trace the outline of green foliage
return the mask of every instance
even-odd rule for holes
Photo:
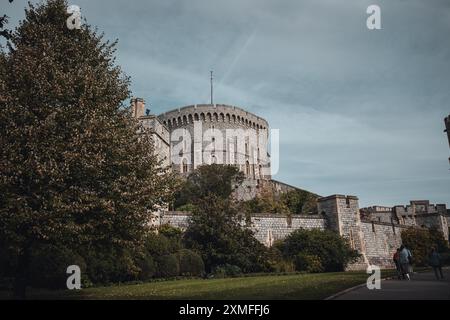
[[[242,275],[242,271],[241,268],[235,265],[226,264],[224,265],[220,265],[215,267],[213,271],[213,274],[215,278],[235,277]]]
[[[93,247],[86,252],[83,252],[82,255],[85,259],[87,268],[86,267],[88,277],[94,284],[108,284],[122,282],[132,281],[137,279],[141,270],[140,270],[137,262],[135,258],[136,257],[135,253],[127,249],[116,248],[107,246],[109,247]]]
[[[278,273],[285,273],[294,272],[295,270],[295,266],[293,262],[284,258],[281,250],[283,245],[283,241],[277,241],[272,247],[268,249],[268,263],[270,267],[270,271]]]
[[[278,245],[283,254],[286,259],[296,261],[296,266],[302,266],[303,262],[311,263],[312,268],[316,270],[320,265],[312,260],[320,261],[324,272],[343,271],[348,264],[356,259],[359,255],[356,251],[351,249],[347,241],[334,232],[329,230],[322,231],[317,229],[309,230],[299,229],[290,234],[282,243]],[[298,257],[299,254],[317,257],[314,258],[302,256],[299,262]]]
[[[68,266],[73,265],[80,266],[82,279],[87,280],[86,275],[87,267],[84,258],[68,249],[54,246],[45,246],[40,248],[34,248],[33,253],[31,257],[30,268],[28,272],[29,284],[37,288],[64,289],[66,288],[66,281],[68,276],[66,272]]]
[[[235,265],[241,268],[243,272],[257,272],[265,270],[267,267],[265,247],[254,238],[252,231],[241,226],[237,220],[237,211],[232,201],[228,199],[223,199],[211,194],[205,200],[198,200],[197,205],[197,210],[193,212],[188,229],[185,234],[185,242],[187,247],[192,249],[201,253],[207,272],[211,272],[215,267],[226,264]]]
[[[140,259],[138,261],[138,266],[140,270],[138,277],[140,279],[138,280],[147,281],[151,279],[156,275],[157,271],[157,266],[152,256],[150,255],[145,255]]]
[[[134,250],[140,246],[150,218],[148,211],[163,203],[171,192],[173,180],[161,166],[153,151],[150,133],[139,129],[137,121],[131,118],[123,103],[129,96],[129,79],[114,62],[115,44],[107,41],[85,22],[80,30],[66,28],[66,0],[49,0],[36,5],[30,3],[24,19],[12,34],[10,51],[0,53],[0,146],[0,239],[15,255],[17,277],[24,278],[32,248],[36,243],[89,249],[92,245],[114,246],[117,251],[127,248]],[[107,258],[108,269],[113,269],[112,262]],[[134,270],[124,270],[133,274]]]
[[[243,174],[236,166],[213,164],[211,165],[204,165],[199,167],[192,173],[189,176],[175,196],[174,206],[176,209],[187,205],[192,210],[196,209],[191,205],[195,205],[199,200],[211,195],[224,199],[229,198],[234,190],[233,187],[243,182]]]
[[[247,213],[269,213],[292,214],[317,214],[316,202],[318,196],[304,190],[293,190],[277,195],[274,191],[269,188],[263,188],[260,192],[258,196],[253,199],[243,202],[241,210]]]
[[[202,259],[200,255],[191,250],[183,249],[178,252],[178,256],[180,269],[180,275],[185,276],[202,276],[205,271],[205,267]]]
[[[324,271],[324,269],[322,265],[320,257],[316,255],[307,254],[303,252],[300,253],[294,257],[295,269],[298,271],[305,271],[311,273],[319,273]]]
[[[415,265],[419,266],[423,266],[427,265],[428,261],[428,256],[431,251],[432,246],[436,248],[438,252],[443,253],[448,252],[448,245],[444,238],[443,234],[439,230],[433,229],[425,229],[409,228],[406,230],[402,231],[401,235],[403,244],[411,251],[413,257],[413,261]]]
[[[317,200],[318,196],[304,190],[293,190],[282,194],[281,199],[282,203],[289,209],[290,213],[295,214],[306,214],[317,213]]]
[[[289,208],[277,197],[274,194],[271,190],[267,189],[263,189],[258,196],[250,200],[243,203],[243,211],[249,213],[275,213],[286,214],[290,213]]]
[[[156,258],[157,266],[157,274],[155,274],[159,277],[166,278],[178,276],[180,272],[180,268],[179,263],[177,258],[175,254],[171,254],[162,256]]]
[[[180,206],[175,209],[178,211],[188,212],[192,212],[196,209],[195,205],[194,205],[190,203],[186,204]]]

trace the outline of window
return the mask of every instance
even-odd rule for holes
[[[246,170],[245,168],[246,172],[245,170],[246,175],[248,175],[249,177],[250,173],[250,165],[249,161],[246,161]]]

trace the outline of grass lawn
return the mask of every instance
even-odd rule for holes
[[[368,275],[364,272],[342,272],[338,273],[306,274],[276,275],[206,280],[198,279],[165,281],[128,285],[127,284],[83,289],[79,291],[53,291],[32,289],[28,291],[28,299],[145,299],[168,300],[172,299],[191,300],[210,300],[273,299],[322,299],[350,287],[367,282]],[[386,270],[382,272],[382,277],[392,276],[394,270]],[[0,299],[8,299],[8,294],[0,292]]]

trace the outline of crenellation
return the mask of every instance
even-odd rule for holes
[[[235,165],[244,173],[245,179],[241,185],[235,187],[234,194],[238,200],[249,200],[254,198],[263,190],[270,190],[273,194],[278,195],[298,188],[272,179],[271,174],[261,174],[261,167],[270,168],[270,158],[267,147],[269,125],[267,121],[260,117],[235,106],[219,104],[210,105],[200,104],[182,107],[159,115],[145,115],[145,101],[136,97],[132,101],[131,114],[140,120],[143,128],[150,130],[157,155],[165,159],[164,165],[185,177],[203,163],[203,156],[209,145],[213,143],[213,155],[207,163],[230,164]],[[427,200],[412,200],[409,205],[399,205],[392,207],[378,205],[360,209],[358,196],[336,194],[317,199],[317,211],[307,215],[295,215],[260,213],[254,213],[250,215],[240,214],[238,218],[241,226],[252,229],[257,240],[269,247],[273,245],[275,241],[283,239],[296,230],[301,229],[311,229],[332,230],[346,239],[351,247],[362,255],[359,260],[348,266],[349,270],[365,269],[369,265],[377,265],[384,268],[393,268],[392,257],[395,251],[402,244],[401,233],[407,228],[431,228],[440,231],[448,240],[449,234],[450,213],[444,204],[433,205]],[[155,228],[168,224],[186,231],[190,220],[190,213],[161,210],[153,215],[151,223]],[[231,139],[224,134],[230,129],[237,130],[247,130],[257,134],[258,141],[251,141],[245,136],[245,150],[240,150],[236,147],[238,136]],[[223,143],[216,146],[216,134],[205,142],[203,135],[211,130],[222,134]],[[181,133],[185,144],[178,155],[173,150],[180,137],[174,135]],[[184,159],[180,164],[174,159],[179,155]]]

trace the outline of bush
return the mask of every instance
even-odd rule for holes
[[[68,275],[66,272],[69,265],[76,265],[80,267],[82,280],[85,283],[90,283],[86,275],[86,265],[85,261],[81,256],[66,248],[61,248],[48,245],[47,246],[36,248],[33,251],[30,264],[30,269],[28,274],[29,278],[29,284],[34,287],[38,288],[57,289],[65,289]]]
[[[442,254],[448,252],[448,246],[441,232],[435,229],[425,229],[409,228],[406,230],[402,231],[401,235],[403,244],[411,251],[413,257],[413,261],[415,265],[420,266],[426,266],[428,263],[428,256],[431,250],[431,246],[437,248],[438,252]]]
[[[140,259],[139,260],[138,265],[140,269],[139,278],[139,280],[146,281],[150,280],[153,276],[154,277],[157,271],[157,266],[152,256],[148,255],[147,255]]]
[[[201,276],[205,273],[205,268],[204,263],[200,255],[193,251],[186,249],[182,249],[178,254],[179,263],[180,269],[180,274],[184,276]]]
[[[310,230],[299,229],[290,234],[283,242],[277,245],[280,249],[285,259],[295,261],[298,257],[299,254],[303,254],[317,257],[320,261],[324,272],[344,271],[347,265],[357,259],[360,255],[356,251],[351,249],[347,241],[338,234],[330,230],[320,230],[316,229]],[[301,259],[307,259],[316,268],[319,266],[316,262],[311,262],[315,259],[302,257]],[[306,261],[299,261],[303,263]]]
[[[238,276],[242,275],[242,271],[239,267],[235,265],[225,264],[226,265],[221,265],[216,267],[213,272],[215,278],[235,277]]]
[[[324,271],[320,258],[316,255],[312,255],[303,253],[301,253],[296,256],[294,261],[295,265],[295,269],[298,271],[305,271],[311,273],[319,273]]]
[[[155,274],[159,277],[167,278],[174,277],[179,275],[180,271],[178,260],[176,256],[173,254],[169,254],[171,255],[165,255],[157,258],[157,274]]]
[[[94,284],[108,284],[112,283],[132,281],[139,278],[140,270],[136,258],[136,254],[128,250],[108,247],[95,247],[83,254],[86,261],[88,277]]]

